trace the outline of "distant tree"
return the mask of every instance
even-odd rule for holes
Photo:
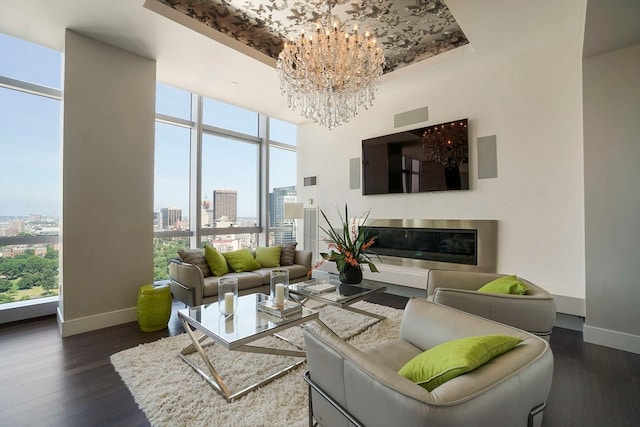
[[[18,289],[23,290],[30,289],[36,286],[39,286],[40,282],[41,274],[25,274],[18,282]]]
[[[187,243],[183,240],[159,239],[155,239],[154,244],[154,280],[161,280],[169,278],[168,269],[169,260],[173,258],[179,258],[178,251],[187,247]]]
[[[49,264],[50,260],[47,260],[43,258],[34,255],[27,258],[26,260],[24,272],[26,274],[44,273],[47,270],[49,270]]]
[[[42,277],[40,284],[44,291],[43,295],[48,295],[55,294],[52,290],[57,288],[58,286],[57,276],[52,276],[49,275]]]
[[[25,262],[25,258],[20,258],[16,257],[14,258],[0,258],[0,275],[3,275],[10,279],[15,279],[23,275],[26,263]]]
[[[6,292],[12,289],[13,287],[13,283],[6,279],[0,279],[0,292]]]

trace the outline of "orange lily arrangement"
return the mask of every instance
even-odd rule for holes
[[[366,263],[372,272],[378,272],[378,270],[365,251],[375,243],[375,237],[365,240],[364,227],[358,227],[355,222],[350,231],[348,221],[348,209],[345,203],[345,212],[344,217],[339,213],[342,226],[339,232],[332,227],[324,212],[320,210],[323,217],[329,228],[319,227],[331,240],[328,246],[331,250],[329,253],[321,253],[323,260],[332,261],[336,262],[337,270],[342,271],[348,265],[359,268],[361,264]],[[358,219],[357,224],[364,224],[369,215],[369,211]]]

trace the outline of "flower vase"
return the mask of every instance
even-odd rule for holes
[[[339,279],[341,283],[350,284],[358,284],[362,281],[363,275],[362,271],[360,266],[355,267],[349,264],[347,264],[339,273]]]

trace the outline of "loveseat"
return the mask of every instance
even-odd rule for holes
[[[508,276],[503,274],[446,270],[429,270],[427,285],[427,296],[430,301],[455,308],[515,327],[548,339],[555,321],[556,313],[556,305],[552,295],[544,289],[525,279],[518,277],[517,279],[528,288],[524,295],[476,292],[489,282]]]
[[[295,250],[291,265],[281,265],[274,267],[260,268],[252,271],[232,272],[217,276],[208,274],[209,270],[206,266],[199,262],[190,263],[177,259],[172,259],[169,265],[169,274],[171,281],[170,285],[173,297],[189,306],[196,306],[217,301],[218,295],[218,280],[222,277],[238,277],[238,291],[240,295],[255,293],[270,293],[270,272],[275,269],[285,269],[289,271],[289,283],[294,283],[306,280],[311,267],[312,252],[303,250]],[[250,251],[254,257],[256,252]]]
[[[310,385],[310,427],[314,422],[323,427],[376,426],[432,426],[463,427],[470,426],[513,427],[540,426],[553,377],[553,356],[547,341],[524,331],[419,298],[413,298],[406,306],[400,327],[399,337],[362,350],[357,349],[320,324],[309,322],[303,328],[308,370],[304,377]],[[489,335],[501,335],[522,340],[514,348],[491,359],[485,364],[442,383],[429,390],[401,374],[404,366],[427,350],[432,351],[450,341]],[[447,362],[438,362],[436,367],[446,374],[453,369],[441,365]]]

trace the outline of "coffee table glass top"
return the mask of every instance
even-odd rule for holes
[[[347,304],[353,301],[359,300],[371,294],[384,291],[387,288],[380,282],[364,279],[358,284],[345,284],[340,282],[337,274],[330,274],[330,278],[329,283],[319,283],[315,280],[295,283],[289,286],[290,293],[330,303]]]
[[[257,310],[257,303],[269,299],[268,295],[262,294],[251,294],[238,297],[238,308],[234,315],[226,316],[220,313],[217,302],[210,304],[182,309],[178,311],[178,316],[194,327],[204,332],[229,349],[235,348],[255,339],[260,336],[265,336],[289,327],[293,324],[300,324],[318,317],[318,312],[303,306],[302,311],[285,318],[281,318]]]

